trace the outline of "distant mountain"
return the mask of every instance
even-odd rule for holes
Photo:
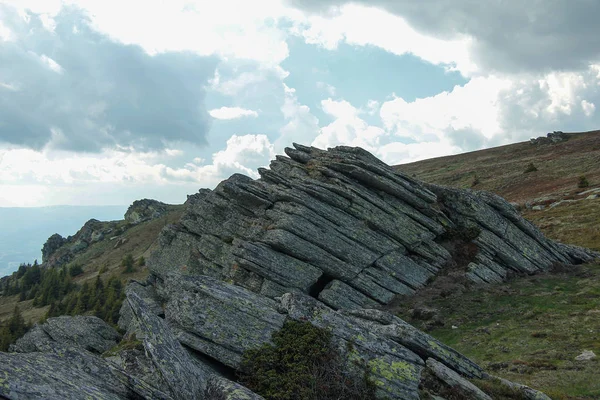
[[[76,233],[87,220],[94,218],[102,221],[121,220],[128,206],[59,206],[27,208],[0,208],[0,276],[8,275],[17,269],[20,263],[33,262],[36,258],[41,263],[41,250],[42,246],[50,235],[58,233],[65,237]]]

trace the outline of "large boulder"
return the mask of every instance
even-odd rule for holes
[[[261,178],[256,180],[237,174],[222,182],[214,191],[202,191],[188,199],[186,210],[179,223],[165,228],[159,238],[159,250],[149,259],[149,269],[159,277],[172,273],[210,276],[227,281],[272,298],[294,291],[307,293],[334,308],[360,308],[389,303],[396,295],[411,295],[451,268],[475,284],[497,283],[514,274],[530,274],[548,269],[555,263],[573,264],[588,261],[598,254],[549,241],[535,226],[523,219],[509,203],[490,193],[456,189],[424,184],[396,171],[362,149],[341,146],[325,151],[310,147],[295,145],[285,150],[288,157],[278,156],[267,169],[259,169]]]

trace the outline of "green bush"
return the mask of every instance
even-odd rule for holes
[[[330,331],[316,327],[309,323],[289,320],[285,323],[281,330],[273,334],[272,339],[273,344],[266,344],[257,349],[246,351],[243,356],[240,379],[245,386],[269,400],[322,400],[337,399],[360,400],[375,399],[375,387],[364,368],[353,368],[355,372],[348,372],[348,362],[332,343]]]
[[[524,171],[524,173],[528,173],[535,172],[538,170],[536,166],[532,163],[529,163],[529,164]]]
[[[583,175],[579,177],[578,184],[578,188],[585,188],[589,187],[589,182],[586,177],[587,176]]]
[[[131,273],[135,272],[135,270],[134,266],[135,262],[133,256],[130,254],[128,254],[122,259],[121,266],[124,267],[123,273]]]
[[[15,306],[12,317],[8,320],[0,330],[0,351],[7,352],[9,345],[13,343],[22,336],[28,331],[30,327],[25,322],[18,307],[19,306]]]
[[[82,266],[78,264],[74,264],[69,267],[69,273],[71,277],[74,277],[83,274],[84,271],[83,270]]]

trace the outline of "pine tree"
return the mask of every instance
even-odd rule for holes
[[[26,333],[29,328],[19,310],[18,306],[15,306],[12,316],[6,325],[2,329],[0,332],[0,351],[7,351],[10,344],[14,343],[17,339],[21,337]]]
[[[121,265],[125,268],[124,269],[123,273],[131,273],[135,271],[134,264],[135,262],[133,257],[131,254],[127,254],[122,260],[122,261]]]

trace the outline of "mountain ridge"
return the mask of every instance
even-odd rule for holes
[[[211,191],[205,189],[189,197],[179,222],[165,227],[159,236],[157,249],[148,260],[150,274],[147,280],[129,283],[119,322],[127,340],[137,340],[146,352],[132,358],[129,347],[117,348],[105,359],[84,350],[86,344],[53,334],[52,325],[42,325],[20,339],[9,354],[0,353],[5,374],[10,377],[8,386],[0,385],[0,394],[7,395],[11,390],[37,397],[42,387],[55,389],[62,396],[77,396],[72,387],[58,382],[54,372],[19,374],[25,363],[44,369],[50,363],[57,364],[61,373],[69,373],[76,387],[87,384],[96,396],[123,398],[134,395],[144,398],[202,398],[208,389],[227,399],[261,398],[216,371],[240,369],[244,352],[265,345],[287,320],[304,321],[332,333],[332,339],[343,353],[361,361],[377,389],[377,398],[415,399],[443,392],[448,387],[474,398],[491,398],[465,379],[478,378],[506,386],[528,398],[548,398],[527,387],[495,380],[472,361],[393,315],[373,308],[390,302],[397,295],[408,295],[432,284],[441,276],[468,280],[470,285],[499,282],[514,274],[533,274],[559,264],[575,264],[593,260],[599,253],[547,240],[536,228],[521,217],[513,206],[491,193],[454,189],[423,183],[393,169],[362,149],[341,146],[326,151],[295,144],[272,162],[269,169],[259,169],[259,181],[235,174]],[[110,370],[110,379],[99,382],[97,375],[70,368],[72,363],[87,364],[92,371]],[[42,347],[25,346],[34,336],[51,335]],[[66,317],[59,321],[66,330],[73,320]],[[66,354],[66,363],[56,359],[57,353]],[[53,317],[46,324],[60,324]],[[43,387],[31,379],[42,379]]]

